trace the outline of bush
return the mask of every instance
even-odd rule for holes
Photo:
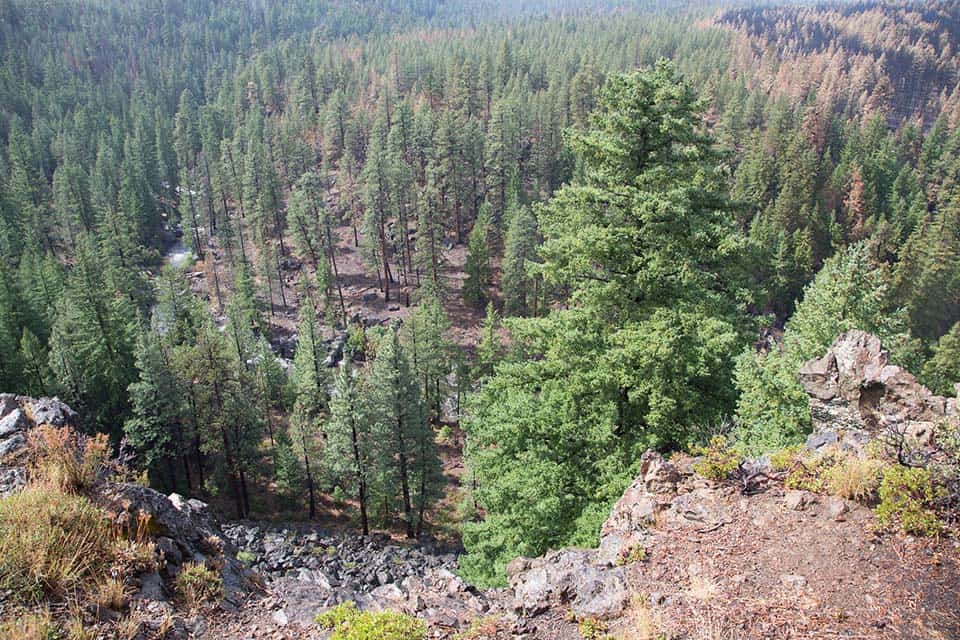
[[[740,454],[730,447],[726,438],[718,435],[713,437],[707,447],[693,447],[692,453],[703,458],[692,466],[695,472],[708,479],[719,481],[728,479],[739,467],[741,460]]]
[[[175,580],[175,588],[178,595],[188,609],[195,609],[205,604],[218,601],[222,598],[223,590],[222,578],[218,572],[202,563],[185,563]]]
[[[578,630],[581,636],[586,640],[603,640],[606,636],[607,627],[603,622],[592,618],[585,618],[578,623]]]
[[[333,631],[330,640],[425,640],[427,636],[427,627],[423,621],[407,615],[391,611],[375,612],[360,612],[354,603],[348,601],[316,617],[316,621],[319,626]]]
[[[65,493],[47,486],[31,486],[23,491],[0,500],[0,589],[9,589],[19,601],[34,602],[43,597],[62,598],[97,581],[112,563],[114,541],[110,525],[100,510],[84,497]]]
[[[777,450],[769,455],[770,466],[776,471],[783,472],[792,468],[806,451],[805,445],[795,445]]]
[[[927,469],[892,465],[884,471],[879,491],[880,501],[875,511],[880,525],[886,527],[897,525],[907,534],[931,536],[941,534],[945,525],[934,508],[942,492],[935,484],[931,472]]]

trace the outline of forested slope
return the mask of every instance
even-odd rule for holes
[[[594,540],[608,509],[633,477],[643,448],[684,449],[721,431],[753,453],[797,442],[811,425],[796,370],[847,328],[871,330],[932,387],[945,394],[959,376],[960,269],[956,6],[943,2],[734,9],[649,3],[493,3],[101,1],[38,3],[4,0],[0,6],[0,251],[0,387],[32,395],[60,394],[78,409],[88,428],[128,441],[156,484],[213,497],[241,517],[287,511],[309,518],[347,513],[359,528],[395,527],[408,535],[463,530],[470,577],[497,583],[511,557]],[[179,235],[192,253],[185,268],[165,265],[162,256]]]

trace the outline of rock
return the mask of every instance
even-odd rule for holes
[[[55,427],[78,426],[78,416],[69,406],[61,401],[56,397],[51,398],[26,399],[24,403],[35,425],[50,425]]]
[[[787,509],[798,511],[803,510],[809,505],[815,503],[817,499],[815,495],[807,491],[797,490],[790,490],[785,497],[784,503]]]
[[[800,575],[788,574],[784,574],[780,576],[781,583],[788,587],[793,588],[798,590],[802,589],[806,586],[807,582],[806,578]]]
[[[652,494],[672,494],[676,493],[678,483],[680,479],[680,473],[672,463],[665,461],[659,453],[648,449],[640,458],[640,474],[643,478],[644,485],[647,493]]]
[[[728,506],[717,492],[709,488],[698,488],[693,491],[677,496],[672,503],[671,512],[685,520],[712,525],[730,522],[731,518]]]
[[[600,561],[612,565],[624,550],[641,543],[643,529],[656,522],[657,514],[669,507],[681,475],[673,464],[665,461],[656,451],[648,450],[641,456],[640,473],[613,507],[610,515],[601,527],[599,554]]]
[[[27,443],[25,436],[21,433],[17,433],[1,441],[0,442],[0,460],[9,457],[26,449]]]
[[[135,600],[160,601],[165,600],[165,595],[163,589],[163,579],[156,571],[140,576],[141,585],[139,591],[134,597]]]
[[[178,566],[182,564],[183,556],[173,539],[165,536],[159,536],[155,542],[158,548],[163,554],[164,559],[167,564]]]
[[[808,395],[813,425],[813,434],[807,441],[808,448],[817,449],[836,442],[843,448],[863,455],[866,442],[884,431],[895,430],[915,439],[920,446],[929,444],[933,436],[933,426],[947,419],[957,420],[957,400],[934,395],[906,370],[889,363],[887,352],[883,350],[878,337],[858,330],[851,330],[840,335],[824,356],[805,363],[798,374]]]
[[[15,433],[24,431],[30,427],[31,422],[20,408],[15,408],[0,419],[0,438],[5,438]]]
[[[603,618],[611,617],[622,611],[626,605],[629,594],[626,584],[623,567],[605,567],[596,563],[596,556],[592,551],[567,549],[547,554],[541,558],[521,562],[513,561],[508,568],[508,581],[514,597],[514,608],[526,616],[536,615],[553,606],[570,606],[577,616]]]
[[[835,521],[845,521],[845,516],[850,510],[849,506],[846,501],[840,498],[832,497],[828,499],[827,508],[827,515]]]
[[[624,567],[616,567],[605,570],[594,569],[581,575],[576,586],[576,594],[571,610],[578,619],[593,618],[602,620],[614,617],[622,613],[630,600],[631,595],[624,574]]]
[[[26,485],[26,473],[21,467],[10,467],[8,468],[0,468],[0,497],[8,495],[19,490]]]
[[[288,625],[289,621],[286,613],[282,608],[273,612],[271,619],[276,626],[284,627]]]

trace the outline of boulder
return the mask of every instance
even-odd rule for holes
[[[0,419],[0,438],[6,438],[18,432],[24,431],[31,426],[31,422],[22,410],[18,407],[16,407]]]
[[[567,549],[554,552],[533,560],[522,558],[514,560],[507,567],[508,581],[513,593],[515,610],[527,616],[537,615],[553,607],[570,608],[576,617],[583,618],[588,617],[603,619],[614,617],[623,611],[630,599],[624,567],[610,567],[598,565],[594,551]]]
[[[78,415],[67,405],[56,397],[52,398],[24,399],[24,403],[35,425],[50,425],[55,427],[78,426]]]
[[[601,527],[599,554],[600,561],[613,565],[624,551],[642,542],[644,529],[656,522],[657,514],[669,508],[676,494],[681,475],[677,468],[653,450],[648,450],[641,457],[639,474],[614,506],[610,515]]]
[[[862,454],[867,441],[883,432],[894,431],[915,439],[921,445],[928,443],[933,435],[936,425],[946,420],[957,420],[957,399],[938,396],[919,383],[913,375],[900,367],[890,364],[887,353],[876,336],[856,329],[840,335],[824,356],[805,363],[799,373],[800,380],[808,395],[814,433],[808,438],[807,446],[812,449],[837,444],[842,448]]]

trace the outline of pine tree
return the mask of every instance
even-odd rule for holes
[[[532,278],[529,273],[529,264],[535,261],[538,242],[536,220],[528,207],[521,207],[511,215],[506,237],[504,252],[502,284],[501,288],[504,299],[505,314],[527,316],[530,310],[528,299],[534,297],[529,290]]]
[[[401,505],[405,518],[407,536],[413,538],[422,525],[423,515],[432,495],[433,476],[432,471],[436,456],[435,448],[432,444],[432,433],[426,421],[417,383],[413,379],[407,354],[399,341],[399,329],[394,325],[380,341],[369,379],[371,407],[378,441],[382,442],[391,472],[401,488]]]
[[[176,490],[178,475],[174,469],[174,462],[178,457],[183,466],[183,477],[187,485],[191,485],[191,471],[182,427],[183,395],[163,345],[154,329],[140,332],[135,354],[138,379],[129,386],[132,415],[124,422],[124,436],[141,456],[144,467],[162,475],[169,490]]]
[[[394,212],[393,190],[396,170],[396,159],[387,146],[387,133],[388,129],[386,114],[382,112],[378,117],[371,135],[370,150],[362,173],[364,200],[366,209],[363,227],[365,242],[365,253],[368,263],[377,268],[385,298],[389,303],[391,284],[394,280],[391,267],[391,254],[386,227]]]
[[[468,246],[468,253],[465,267],[466,277],[463,288],[463,296],[465,303],[475,307],[481,307],[488,299],[488,289],[490,282],[490,254],[489,245],[490,223],[490,210],[487,206],[481,209],[470,235]]]
[[[335,391],[330,402],[330,418],[324,426],[325,438],[323,452],[324,466],[346,491],[356,496],[360,514],[361,533],[368,536],[370,530],[368,512],[371,495],[371,482],[378,474],[374,467],[381,465],[385,458],[378,453],[379,444],[375,439],[375,430],[371,428],[369,409],[365,399],[365,395],[359,387],[360,383],[353,371],[348,358],[340,367],[335,379]]]
[[[134,350],[138,316],[129,298],[110,289],[106,283],[103,263],[91,238],[82,235],[77,242],[76,262],[65,285],[59,302],[50,340],[50,365],[68,398],[82,410],[92,428],[118,436],[127,410],[127,388],[135,378]]]
[[[329,378],[324,363],[325,356],[322,331],[310,290],[306,289],[301,299],[297,348],[294,361],[294,388],[295,400],[290,430],[294,450],[299,456],[309,497],[309,511],[311,520],[316,516],[315,471],[313,467],[318,458],[316,443],[320,430],[320,420],[327,407]]]
[[[402,331],[403,345],[409,356],[411,363],[411,369],[420,387],[420,393],[433,425],[438,423],[442,412],[441,405],[444,399],[448,376],[451,372],[451,353],[452,345],[445,335],[452,325],[435,291],[425,288],[422,292],[421,298],[415,310],[404,324]]]

